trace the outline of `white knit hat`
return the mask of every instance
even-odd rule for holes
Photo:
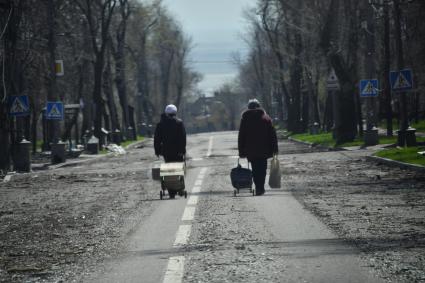
[[[175,105],[171,104],[169,105],[167,105],[165,109],[165,114],[176,114],[177,112],[177,107]]]

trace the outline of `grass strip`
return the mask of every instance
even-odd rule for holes
[[[425,132],[425,120],[422,120],[415,123],[412,122],[410,125],[411,127],[416,129],[418,133],[419,132]],[[399,127],[397,119],[393,119],[393,121],[392,123],[394,131],[397,131]],[[379,127],[386,130],[387,124],[385,120],[381,120],[379,124]]]
[[[398,148],[386,149],[378,152],[374,155],[376,156],[401,162],[412,164],[425,166],[425,156],[423,155],[418,154],[418,152],[425,151],[425,147],[416,147],[400,148],[396,147]]]
[[[321,145],[329,147],[335,147],[336,143],[332,136],[332,133],[322,133],[317,135],[313,135],[306,133],[302,134],[296,134],[290,135],[293,139],[314,144],[317,145]],[[338,147],[346,147],[361,146],[365,143],[362,137],[357,137],[354,141],[338,145]],[[391,137],[385,136],[379,136],[379,144],[393,144],[397,143],[397,135]],[[417,137],[417,142],[425,142],[425,137]]]
[[[124,149],[125,148],[129,145],[139,141],[141,141],[145,138],[142,136],[138,135],[136,140],[126,140],[126,141],[121,143],[121,145]]]
[[[425,132],[425,120],[421,120],[423,121],[419,121],[418,123],[412,123],[411,127],[415,128],[417,131],[418,132]]]

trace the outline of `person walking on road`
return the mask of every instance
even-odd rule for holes
[[[161,116],[161,120],[157,125],[155,130],[154,139],[154,145],[155,155],[159,157],[161,154],[164,158],[165,162],[183,162],[186,151],[186,133],[184,125],[182,121],[176,117],[177,113],[177,107],[172,104],[166,106],[164,113]]]
[[[273,126],[271,118],[266,113],[260,106],[260,103],[255,98],[248,101],[248,109],[242,115],[238,137],[238,144],[239,156],[242,158],[247,158],[252,166],[252,173],[256,191],[256,195],[262,195],[266,192],[264,186],[266,177],[267,167],[267,159],[278,153],[278,148],[276,132]]]

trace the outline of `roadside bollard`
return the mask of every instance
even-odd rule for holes
[[[108,145],[108,139],[109,131],[105,130],[107,129],[101,128],[101,140],[103,145]]]
[[[121,137],[121,133],[119,129],[115,129],[115,130],[112,134],[112,139],[113,143],[114,143],[118,145],[120,145],[122,141]]]
[[[379,144],[379,140],[378,129],[375,127],[371,128],[373,129],[367,129],[364,133],[364,140],[365,146],[373,146]]]
[[[52,164],[55,164],[62,163],[66,162],[66,143],[60,141],[57,143],[51,144],[51,160]]]
[[[313,135],[318,135],[320,130],[319,123],[315,122],[310,126],[310,134]]]
[[[416,132],[416,129],[409,127],[408,129],[404,131],[402,130],[397,131],[398,137],[398,146],[405,147],[403,146],[412,147],[417,145],[417,144],[415,132]]]
[[[140,123],[142,124],[138,127],[139,131],[139,134],[143,136],[146,136],[147,131],[147,127],[146,123]]]
[[[133,127],[129,126],[127,130],[127,140],[136,140],[136,137],[135,136]]]
[[[85,149],[87,149],[87,144],[90,137],[90,132],[87,130],[86,130],[83,136],[83,144]]]
[[[14,170],[18,172],[30,172],[31,170],[31,142],[28,141],[24,139],[18,144],[17,143],[14,159]]]
[[[91,136],[87,143],[87,152],[90,154],[98,154],[99,152],[99,139],[94,136]]]

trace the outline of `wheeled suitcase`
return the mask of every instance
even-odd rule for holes
[[[249,189],[252,193],[252,183],[253,185],[252,172],[250,168],[249,170],[249,162],[248,164],[248,168],[243,168],[240,163],[238,158],[238,163],[237,167],[233,168],[230,175],[231,179],[232,185],[235,189],[234,192],[235,197],[236,195],[240,189]]]

